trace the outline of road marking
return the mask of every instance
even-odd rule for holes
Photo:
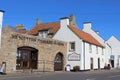
[[[120,77],[120,75],[115,75],[113,76],[109,76],[108,78]]]
[[[85,79],[88,80],[95,80],[95,78],[88,78],[90,79]]]

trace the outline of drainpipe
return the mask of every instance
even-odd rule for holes
[[[84,72],[85,70],[85,42],[83,40],[83,52],[84,50],[83,54],[84,64]]]

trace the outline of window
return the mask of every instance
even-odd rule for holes
[[[68,47],[70,47],[69,51],[75,51],[75,42],[70,42],[69,44],[70,46]]]
[[[98,54],[98,46],[96,46],[96,54]]]
[[[38,50],[34,49],[35,48],[28,47],[24,46],[26,47],[21,47],[17,49],[17,53],[16,64],[16,69],[37,69],[38,57]]]
[[[102,48],[102,55],[104,55],[104,48]]]
[[[40,31],[39,34],[40,37],[44,38],[48,38],[48,31]]]
[[[92,46],[93,45],[89,44],[89,53],[92,53]]]

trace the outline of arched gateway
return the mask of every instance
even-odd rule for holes
[[[54,71],[59,71],[63,70],[63,54],[61,53],[57,53],[54,60]]]
[[[26,46],[22,46],[24,47],[19,47],[17,50],[17,56],[16,65],[16,69],[37,69],[38,55],[38,50],[34,48]]]

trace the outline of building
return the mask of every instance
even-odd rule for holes
[[[105,46],[106,48],[105,40],[100,36],[99,31],[96,31],[92,29],[92,23],[90,22],[84,22],[84,24],[82,25],[84,25],[82,30],[91,35],[98,41],[100,42],[100,45],[101,43],[103,47],[102,48],[102,53],[101,51],[98,58],[100,58],[97,60],[101,59],[100,60],[101,63],[100,63],[102,66],[103,69],[106,64],[106,60],[105,62],[106,56],[105,58],[106,52],[105,54],[106,49]],[[100,61],[98,61],[98,62],[99,62]]]
[[[23,24],[19,24],[14,27],[7,25],[2,29],[2,24],[3,12],[5,11],[0,10],[0,17],[1,19],[0,23],[2,31],[0,34],[0,36],[2,32],[1,40],[0,57],[0,63],[5,62],[6,64],[6,72],[27,71],[25,70],[34,71],[64,71],[67,65],[70,65],[70,69],[73,70],[75,66],[79,66],[80,70],[90,70],[103,69],[107,64],[111,64],[113,68],[114,67],[118,67],[120,63],[119,46],[120,42],[115,37],[111,37],[108,41],[104,42],[106,41],[100,36],[98,32],[94,31],[92,28],[92,24],[89,22],[85,22],[82,30],[79,29],[75,20],[75,16],[74,15],[70,15],[70,17],[66,17],[60,18],[60,22],[54,22],[42,23],[41,20],[37,19],[35,24],[31,30],[26,30]]]
[[[110,64],[112,68],[120,68],[120,49],[119,51],[120,46],[120,42],[115,36],[111,36],[106,42],[106,44],[109,46],[106,46],[106,52],[107,50],[106,55],[107,64]]]
[[[32,35],[26,34],[29,33],[24,27],[22,24],[20,24],[15,27],[16,28],[7,25],[3,28],[1,33],[2,33],[1,41],[0,56],[0,64],[4,63],[2,62],[6,63],[6,65],[5,69],[7,73],[19,72],[23,72],[28,70],[29,71],[64,71],[66,62],[66,55],[67,51],[66,50],[67,46],[66,42],[58,40],[54,40],[49,38],[43,38],[39,36]],[[2,14],[1,14],[0,13],[1,23],[2,25]],[[1,12],[2,13],[2,10]]]
[[[59,40],[67,42],[67,57],[65,58],[67,62],[66,65],[70,65],[71,66],[71,70],[72,70],[74,66],[79,66],[80,68],[80,70],[84,70],[99,69],[104,68],[105,63],[104,60],[104,45],[96,39],[90,34],[86,32],[79,29],[78,28],[75,20],[75,16],[73,15],[69,16],[71,17],[65,17],[60,19],[60,22],[41,23],[40,20],[37,20],[36,26],[33,27],[28,33],[28,34],[38,36],[45,38],[50,38]],[[52,26],[53,25],[55,26]]]
[[[87,33],[86,32],[79,29],[78,28],[78,27],[73,24],[71,24],[69,18],[65,17],[66,18],[61,18],[60,22],[61,26],[57,33],[56,34],[53,38],[54,39],[62,40],[67,42],[68,43],[67,46],[67,59],[66,57],[67,64],[70,64],[71,65],[71,69],[73,69],[74,66],[79,66],[80,68],[80,70],[88,70],[99,69],[104,68],[104,63],[105,65],[104,59],[103,46],[98,40],[94,38],[91,34]]]

